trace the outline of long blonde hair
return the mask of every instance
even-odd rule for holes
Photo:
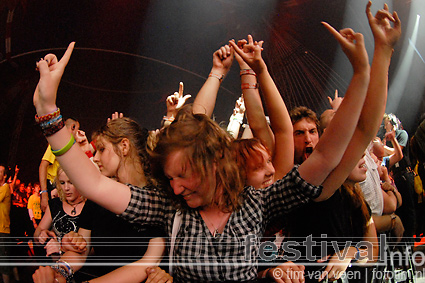
[[[62,172],[63,173],[67,174],[66,173],[60,165],[57,170],[57,173],[55,179],[56,188],[58,192],[58,195],[61,201],[63,202],[67,202],[66,200],[65,193],[63,189],[61,184],[60,183],[59,176]],[[84,196],[80,195],[80,199],[83,201],[87,200],[86,199]]]

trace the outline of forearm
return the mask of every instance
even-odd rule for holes
[[[47,168],[48,164],[46,160],[42,160],[39,167],[39,175],[40,191],[44,191],[47,190]]]
[[[251,130],[254,136],[260,140],[273,154],[274,151],[274,138],[273,133],[270,128],[268,124],[265,116],[263,107],[261,99],[259,92],[257,88],[251,88],[247,89],[242,89],[246,110],[246,116]],[[257,81],[256,77],[252,75],[242,75],[241,78],[241,86],[243,87],[249,85],[256,85]]]
[[[154,266],[154,264],[147,264],[141,260],[134,263],[118,268],[113,271],[102,276],[89,281],[91,283],[107,283],[114,282],[131,283],[142,282],[147,279],[147,274],[146,269],[151,266]]]
[[[402,149],[400,145],[395,138],[394,136],[391,140],[391,142],[393,146],[394,150],[394,154],[390,156],[390,162],[389,166],[390,168],[396,163],[400,161],[403,157]]]
[[[213,67],[211,71],[215,76],[209,76],[200,90],[196,96],[193,105],[193,114],[204,114],[210,117],[212,116],[216,101],[217,96],[222,80],[215,77],[218,76],[221,77],[225,75],[223,70],[217,69]]]
[[[370,77],[369,74],[369,68],[364,68],[364,70],[354,74],[346,93],[344,99],[330,124],[321,138],[326,140],[316,147],[314,151],[318,150],[326,157],[323,159],[330,161],[331,159],[334,163],[329,166],[334,167],[341,162],[340,161],[356,129],[362,109],[365,104],[365,100]],[[332,156],[340,157],[338,158],[332,158]]]
[[[358,128],[366,133],[370,132],[371,139],[375,136],[380,126],[385,109],[387,99],[388,77],[388,72],[391,56],[387,49],[376,46],[370,72],[370,81],[367,92],[367,96],[365,102],[365,106],[362,111],[359,122]]]
[[[148,267],[158,266],[161,261],[163,254],[165,250],[165,240],[161,238],[155,238],[150,240],[148,248],[144,256],[139,260],[135,262],[121,267],[101,277],[89,281],[92,283],[122,282],[123,283],[134,283],[143,282],[148,276],[146,271]]]
[[[373,215],[372,217],[374,221],[377,233],[378,232],[384,232],[389,231],[393,228],[392,225],[392,215],[383,215],[379,216],[377,215]]]
[[[397,198],[393,192],[391,191],[382,191],[383,197],[383,214],[389,214],[394,213],[397,208]]]
[[[61,255],[60,260],[67,262],[72,268],[74,272],[74,273],[81,269],[84,265],[88,256],[89,252],[89,248],[88,250],[82,253],[79,253],[71,251],[68,251]]]
[[[289,172],[293,166],[294,151],[293,149],[294,145],[293,130],[291,119],[284,102],[272,78],[266,68],[266,69],[257,76],[260,83],[264,100],[268,111],[271,125],[275,138],[274,140],[275,144],[273,160],[273,164],[276,170],[275,175],[278,180]]]
[[[237,139],[239,134],[240,126],[241,128],[241,122],[243,121],[239,122],[239,121],[237,118],[233,118],[233,114],[230,119],[229,123],[227,127],[227,132],[235,139]]]
[[[315,185],[323,185],[324,189],[320,197],[314,201],[320,201],[329,197],[338,189],[348,176],[361,157],[367,145],[371,139],[367,140],[363,135],[359,136],[355,133],[359,131],[356,127],[361,110],[363,106],[367,88],[369,81],[369,72],[364,71],[354,75],[343,101],[327,129],[312,154],[300,167],[300,173],[303,173],[302,177],[309,176],[308,181]],[[303,172],[301,172],[301,168],[307,161],[309,166],[313,166],[314,168],[308,167],[302,168]],[[318,171],[316,168],[317,163],[320,164]],[[316,173],[308,172],[312,170]]]
[[[90,199],[109,210],[117,214],[122,213],[127,207],[130,196],[130,190],[126,185],[118,183],[102,175],[101,174],[91,161],[79,147],[79,146],[75,144],[64,154],[57,157],[57,159],[68,176],[80,193]],[[62,149],[69,141],[72,135],[64,128],[58,132],[48,137],[47,138],[53,149]],[[112,194],[114,197],[110,198]]]

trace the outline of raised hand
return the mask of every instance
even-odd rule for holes
[[[249,69],[250,67],[236,51],[234,54],[235,58],[238,63],[240,67],[240,69]],[[243,46],[248,43],[247,42],[245,39],[238,41],[237,46],[241,49],[243,49]]]
[[[242,115],[244,114],[246,109],[245,106],[243,95],[241,95],[241,97],[236,101],[234,110],[233,111],[234,116],[236,114],[242,114]]]
[[[172,114],[173,117],[175,117],[176,113],[186,102],[191,96],[190,94],[184,95],[183,94],[184,86],[183,82],[179,82],[179,91],[167,97],[166,102],[167,110],[167,114]]]
[[[335,93],[334,99],[332,99],[332,98],[328,96],[328,100],[332,108],[332,109],[336,111],[339,107],[342,102],[343,98],[344,97],[339,97],[338,95],[338,91],[336,88]]]
[[[123,118],[124,116],[124,114],[122,113],[118,113],[117,111],[113,113],[112,114],[110,118],[108,116],[107,123],[108,123],[113,120],[120,118]]]
[[[40,79],[35,91],[33,99],[34,106],[36,107],[39,116],[51,113],[56,110],[56,95],[59,84],[62,76],[71,56],[75,43],[76,42],[72,42],[68,47],[65,53],[59,62],[57,58],[54,54],[49,54],[36,63],[37,68],[40,73]]]
[[[267,68],[265,63],[261,56],[263,41],[258,41],[260,42],[255,41],[251,35],[248,35],[248,41],[244,40],[239,40],[237,45],[233,40],[229,41],[229,44],[233,47],[235,51],[257,74],[260,74],[263,70]]]
[[[396,11],[391,14],[389,11],[388,5],[384,3],[384,8],[378,11],[375,16],[373,16],[370,9],[373,2],[369,1],[366,8],[366,13],[375,41],[375,49],[377,45],[382,45],[390,47],[392,49],[401,36],[401,22]],[[393,22],[393,27],[391,26],[391,22]]]
[[[369,62],[367,53],[364,44],[364,39],[362,34],[354,32],[352,29],[348,28],[343,29],[339,32],[326,22],[321,22],[328,30],[337,40],[341,46],[344,52],[350,61],[355,73],[369,69]]]
[[[389,132],[386,132],[384,138],[386,140],[394,140],[395,138],[395,131],[393,130]]]
[[[229,45],[225,45],[213,53],[213,67],[211,72],[213,72],[222,75],[226,75],[230,69],[232,65],[234,57],[234,50]]]

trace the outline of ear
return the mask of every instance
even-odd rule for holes
[[[123,138],[120,143],[120,148],[123,155],[123,156],[127,156],[130,150],[130,143],[128,139],[127,138]]]

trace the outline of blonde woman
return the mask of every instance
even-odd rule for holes
[[[81,196],[62,168],[58,168],[58,173],[56,179],[56,186],[58,190],[59,198],[55,198],[49,201],[49,205],[41,221],[34,234],[34,239],[36,243],[43,244],[47,243],[45,248],[47,256],[55,253],[59,253],[60,249],[59,240],[66,234],[72,231],[78,231],[77,221],[84,207],[86,200],[83,196]]]

